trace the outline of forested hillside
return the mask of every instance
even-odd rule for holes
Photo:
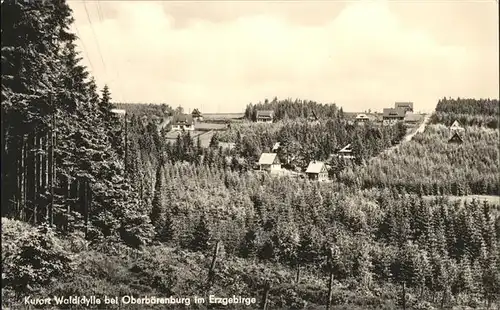
[[[163,118],[172,115],[175,110],[170,106],[166,104],[158,104],[136,103],[114,103],[115,107],[121,109],[125,109],[129,114],[134,115],[141,117],[145,116],[149,118],[155,116],[159,118]]]
[[[392,187],[411,193],[423,195],[464,195],[475,194],[498,195],[500,191],[498,153],[499,131],[475,127],[468,127],[462,136],[465,143],[458,145],[447,142],[451,136],[449,128],[442,125],[430,125],[425,133],[416,135],[410,143],[403,144],[396,152],[376,158],[368,165],[360,169],[346,169],[340,177],[340,181],[358,184],[363,188],[370,188],[374,186],[379,188]]]
[[[255,298],[256,303],[247,306],[239,305],[189,304],[190,309],[262,309],[264,303],[268,309],[317,309],[329,304],[331,309],[430,309],[455,306],[497,308],[500,289],[500,207],[475,201],[463,204],[442,197],[430,200],[419,196],[419,188],[454,189],[489,192],[499,188],[492,175],[498,171],[498,155],[491,149],[498,144],[498,131],[468,126],[461,149],[446,145],[442,125],[437,125],[385,158],[380,152],[402,139],[406,126],[352,126],[333,105],[323,106],[324,112],[316,104],[297,102],[291,104],[285,120],[272,124],[239,124],[214,137],[208,149],[186,132],[170,144],[152,121],[143,127],[140,115],[130,112],[129,123],[111,113],[112,89],[99,95],[96,84],[80,63],[69,27],[73,17],[65,1],[25,2],[5,0],[2,6],[2,306],[11,309],[26,308],[25,297],[42,298],[53,296],[150,296],[186,298],[215,296]],[[311,159],[326,159],[330,153],[352,142],[358,159],[352,166],[332,161],[333,181],[322,183],[287,177],[276,178],[252,170],[255,159],[278,141],[284,145],[278,156],[296,158],[293,164],[300,168]],[[125,304],[106,305],[106,309],[161,309],[167,305]],[[314,125],[304,119],[312,108],[325,119]],[[235,148],[229,151],[218,146],[218,141],[235,142]],[[72,305],[72,309],[103,309],[103,305]],[[407,162],[397,156],[405,151],[415,157]],[[69,306],[39,305],[32,308],[61,309]],[[395,174],[385,170],[384,162],[395,164]],[[167,306],[175,310],[186,306]]]
[[[379,157],[370,162],[367,166],[345,170],[341,175],[339,180],[345,183],[356,184],[361,188],[369,188],[373,187],[384,188],[388,187],[395,188],[401,191],[423,195],[466,195],[475,194],[500,195],[499,164],[499,128],[493,128],[485,120],[489,118],[497,120],[498,100],[480,100],[468,99],[448,100],[444,99],[438,102],[436,113],[430,117],[434,124],[427,127],[425,133],[419,133],[408,143],[404,144],[396,151]],[[464,129],[459,134],[463,141],[462,144],[449,143],[450,138],[453,134],[449,127],[456,120],[460,121]],[[459,115],[466,115],[465,121]],[[474,122],[466,121],[469,117]]]
[[[498,120],[500,116],[499,112],[500,102],[496,99],[478,99],[480,100],[459,98],[455,99],[448,99],[444,98],[439,100],[436,109],[436,113],[434,114],[432,119],[433,123],[442,123],[445,125],[450,126],[457,119],[462,125],[473,126],[483,126],[494,129],[498,129]]]

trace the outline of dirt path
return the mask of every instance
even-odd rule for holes
[[[419,133],[423,133],[430,120],[431,114],[426,114],[423,120],[423,121],[417,129],[413,132],[404,137],[402,143],[411,141],[416,134]]]
[[[423,133],[430,120],[430,118],[431,114],[426,114],[422,122],[416,130],[412,131],[405,136],[400,143],[389,148],[377,156],[370,158],[370,162],[371,161],[375,158],[377,158],[383,154],[390,154],[399,147],[403,144],[408,142],[412,140],[414,136],[418,133]]]

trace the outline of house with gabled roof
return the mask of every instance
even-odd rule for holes
[[[316,161],[311,161],[308,166],[306,170],[306,174],[310,180],[313,180],[324,181],[328,179],[328,172],[326,166],[324,162]]]
[[[337,156],[340,158],[345,159],[354,159],[355,157],[350,143],[343,148],[337,152]]]
[[[400,121],[404,121],[405,116],[406,112],[404,109],[400,108],[384,108],[383,111],[383,123],[388,125],[396,123]]]
[[[402,109],[406,111],[404,112],[413,112],[413,102],[395,102],[395,108],[398,109]]]
[[[450,131],[463,131],[465,130],[458,121],[459,120],[455,120],[451,126],[450,127]]]
[[[281,163],[276,153],[262,153],[259,159],[258,166],[259,164],[259,170],[263,171],[272,172],[277,172],[281,171]]]
[[[173,131],[190,130],[190,131],[194,130],[194,120],[192,115],[188,114],[177,114],[173,116],[171,123],[171,127]]]
[[[458,131],[455,131],[451,138],[448,141],[448,143],[452,143],[461,144],[463,143],[463,140]]]
[[[369,121],[371,119],[365,114],[359,114],[355,117],[355,121],[358,123],[364,123]]]
[[[257,110],[256,120],[257,122],[272,123],[274,119],[274,111],[272,110],[259,110],[258,112]]]

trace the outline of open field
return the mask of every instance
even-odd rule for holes
[[[195,130],[198,131],[202,131],[221,130],[225,130],[228,128],[226,124],[209,123],[203,122],[198,122],[200,123],[195,123]]]
[[[203,113],[203,118],[205,121],[210,120],[223,120],[240,119],[244,117],[244,113],[205,113],[204,115]]]
[[[197,136],[198,137],[200,138],[200,142],[202,147],[207,148],[209,147],[211,139],[214,134],[214,131],[206,131]]]

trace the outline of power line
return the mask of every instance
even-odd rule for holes
[[[78,29],[78,27],[76,23],[74,23],[77,34],[77,36],[80,41],[81,42],[84,53],[89,62],[91,68],[94,73],[94,68],[92,64],[91,60],[88,54],[83,40]]]
[[[99,55],[105,71],[106,75],[107,76],[108,76],[106,67],[103,56],[102,55],[99,43],[93,26],[90,17],[85,1],[83,1],[84,7],[86,14],[88,20],[95,40]]]
[[[99,19],[102,24],[104,21],[104,12],[103,12],[99,2],[99,0],[95,0]],[[123,103],[123,88],[121,82],[120,76],[119,74],[119,70],[116,70],[116,74],[118,81],[118,85],[120,93],[121,100]]]
[[[94,1],[96,2],[97,9],[99,20],[102,23],[104,20],[102,10],[100,5],[100,1],[98,0]]]
[[[104,59],[95,30],[92,23],[88,9],[86,5],[86,1],[83,1],[85,12],[91,28],[94,39],[95,40],[98,51],[102,64],[103,65],[108,82],[109,84],[109,77],[108,73]],[[96,1],[98,16],[100,22],[102,23],[104,19],[103,15],[99,1]],[[121,88],[120,78],[117,70],[118,83],[120,88],[121,97],[122,97],[123,91],[122,86]],[[123,102],[123,97],[122,100]]]

